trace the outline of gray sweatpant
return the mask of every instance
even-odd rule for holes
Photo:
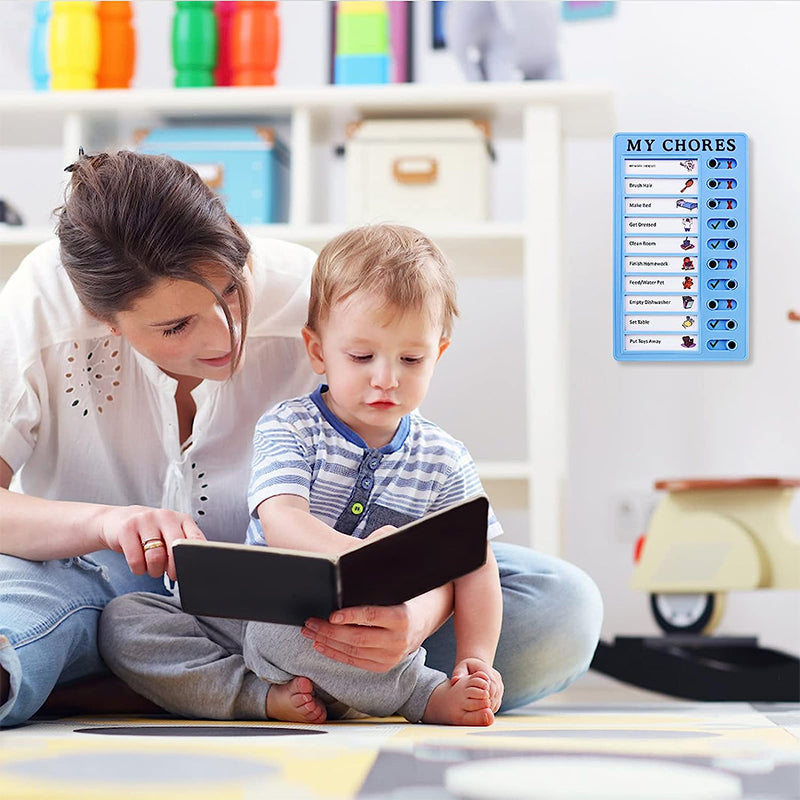
[[[417,650],[388,672],[376,673],[338,663],[316,652],[296,627],[190,615],[182,611],[179,599],[148,593],[131,593],[112,599],[101,615],[98,636],[100,653],[111,670],[139,693],[169,711],[188,717],[215,717],[223,719],[266,719],[266,695],[270,684],[282,684],[299,675],[310,678],[323,702],[341,704],[374,716],[401,715],[414,722],[420,720],[433,689],[448,678],[444,673],[424,666],[425,649]],[[219,691],[213,699],[206,696],[218,686]],[[226,704],[217,702],[222,697],[230,698]]]
[[[243,655],[246,664],[251,671],[270,684],[283,684],[297,676],[307,676],[319,690],[349,707],[372,716],[382,717],[398,714],[413,722],[420,721],[434,688],[448,679],[444,673],[425,666],[426,651],[421,647],[387,672],[377,673],[341,664],[319,653],[314,649],[312,640],[303,637],[299,627],[259,622],[248,622],[244,634]]]

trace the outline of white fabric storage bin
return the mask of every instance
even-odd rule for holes
[[[469,119],[371,119],[349,125],[346,149],[347,220],[351,223],[390,221],[423,224],[448,222],[473,223],[487,220],[489,213],[489,172],[488,123]]]

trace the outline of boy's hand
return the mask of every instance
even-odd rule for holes
[[[381,538],[392,533],[399,529],[395,526],[391,525],[385,525],[375,530],[366,538],[369,540],[373,540]]]
[[[348,552],[359,548],[378,539],[390,534],[397,530],[396,526],[386,525],[375,530],[363,539],[350,536],[344,544],[344,550],[341,552]]]
[[[490,706],[493,713],[498,711],[501,704],[504,691],[504,687],[501,675],[491,664],[481,659],[468,657],[463,659],[455,665],[451,679],[451,685],[462,678],[477,672],[483,672],[490,677]]]
[[[359,538],[350,536],[341,538],[345,539],[343,552],[348,552],[363,547],[365,545],[394,532],[397,528],[391,525],[387,525],[377,529],[364,538]]]

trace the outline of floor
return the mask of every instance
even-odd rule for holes
[[[361,798],[365,800],[432,800],[514,798],[637,798],[641,800],[668,798],[783,800],[800,797],[800,704],[696,703],[645,692],[591,672],[565,692],[500,718],[488,729],[409,725],[398,719],[348,721],[318,727],[277,723],[215,723],[158,718],[74,718],[38,722],[0,733],[0,798],[7,800],[129,800],[163,795],[171,800],[221,798],[286,800],[318,798]]]

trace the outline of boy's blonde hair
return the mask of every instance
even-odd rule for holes
[[[441,323],[443,336],[449,338],[454,317],[458,316],[456,301],[456,283],[451,270],[442,252],[425,234],[411,227],[397,224],[375,224],[352,229],[337,236],[325,245],[319,254],[312,275],[307,326],[314,331],[326,320],[332,306],[363,289],[382,298],[386,309],[421,310],[427,312],[435,325]]]

